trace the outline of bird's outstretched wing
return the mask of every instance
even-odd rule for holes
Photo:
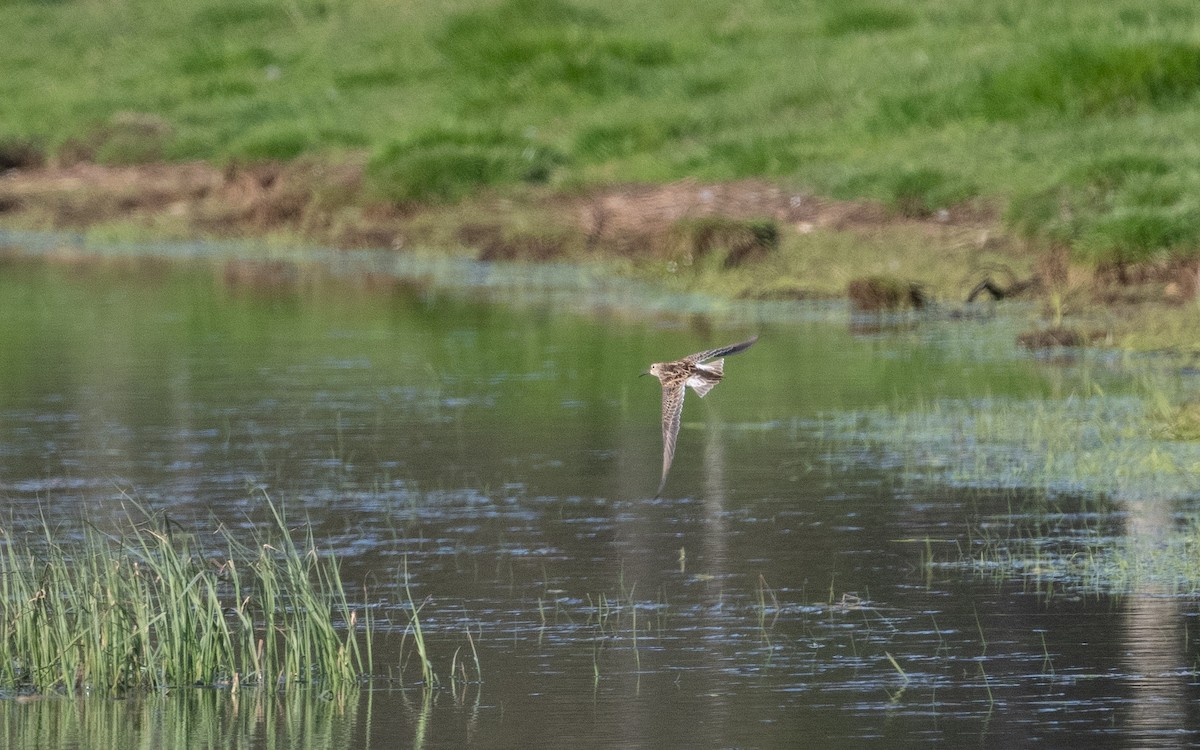
[[[662,396],[663,463],[662,476],[655,498],[661,496],[674,456],[680,424],[685,391],[684,382],[680,382],[670,386],[664,384]]]
[[[689,361],[693,363],[702,363],[713,358],[722,357],[738,353],[748,348],[757,341],[758,337],[757,335],[748,340],[738,343],[715,349],[708,350],[696,353],[684,358],[685,361]]]

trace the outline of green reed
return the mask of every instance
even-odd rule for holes
[[[409,605],[409,624],[405,631],[405,640],[411,632],[420,664],[423,684],[429,687],[435,687],[439,682],[430,658],[419,616],[420,612],[427,600],[418,605],[413,598],[410,583],[407,561],[405,556],[403,570],[403,586],[405,595]],[[401,648],[403,652],[403,642]]]
[[[773,627],[775,622],[778,618],[780,610],[779,602],[775,592],[767,583],[764,575],[760,573],[758,577],[757,590],[757,614],[759,630],[765,632],[768,628]],[[769,597],[771,603],[769,607],[767,603]],[[768,615],[772,616],[768,623]]]
[[[359,617],[344,590],[337,559],[318,551],[310,530],[297,544],[281,510],[265,498],[275,523],[265,532],[244,541],[241,534],[222,526],[214,532],[222,546],[215,550],[201,548],[197,534],[166,518],[157,519],[135,504],[112,533],[83,520],[79,533],[68,538],[44,519],[38,532],[20,536],[0,528],[0,688],[27,691],[118,691],[197,685],[229,687],[315,685],[334,692],[354,684],[371,669],[371,622],[368,614],[359,633]]]

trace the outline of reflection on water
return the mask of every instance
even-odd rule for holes
[[[1195,683],[1188,657],[1185,652],[1186,638],[1180,600],[1159,584],[1141,584],[1125,604],[1123,665],[1128,674],[1132,691],[1127,720],[1131,735],[1144,746],[1151,744],[1180,747],[1192,744],[1182,729],[1188,726],[1189,681]],[[1133,544],[1151,546],[1164,544],[1176,531],[1176,519],[1172,503],[1160,497],[1127,499],[1126,536]]]
[[[221,691],[205,689],[185,689],[165,694],[132,695],[123,700],[101,699],[70,700],[62,697],[0,701],[0,739],[8,748],[226,748],[253,747],[286,750],[300,750],[336,747],[364,747],[372,720],[372,702],[370,694],[361,701],[338,702],[307,691],[272,697],[261,691]]]
[[[913,467],[972,455],[993,462],[956,418],[909,423],[884,446],[841,426],[875,410],[916,404],[1021,403],[1068,399],[1104,378],[1103,391],[1119,394],[1121,377],[1047,366],[1012,351],[1013,325],[1002,318],[924,322],[911,328],[851,332],[834,306],[780,315],[772,304],[689,309],[685,315],[639,313],[605,287],[597,304],[579,289],[507,305],[485,276],[465,293],[436,284],[355,284],[340,276],[306,278],[296,293],[264,293],[212,266],[160,267],[148,274],[106,264],[62,266],[0,264],[0,490],[15,529],[46,516],[60,535],[78,534],[81,513],[101,528],[129,495],[192,529],[249,529],[268,520],[260,489],[310,524],[320,546],[340,556],[349,585],[366,596],[380,625],[374,678],[340,702],[306,694],[266,695],[190,689],[124,699],[0,701],[0,735],[8,746],[365,747],[757,746],[947,744],[1165,744],[1195,741],[1194,602],[1147,589],[1119,600],[1103,594],[1042,596],[1021,578],[994,580],[957,567],[922,568],[926,546],[972,548],[980,522],[1010,528],[1016,508],[1047,507],[1046,497],[1013,481],[1016,465],[995,464],[1004,480],[986,485],[911,481]],[[665,497],[651,500],[661,468],[660,389],[636,375],[651,363],[751,333],[762,337],[719,390],[690,404]],[[1052,508],[1124,537],[1149,537],[1176,524],[1181,501],[1135,503],[1057,491]],[[440,687],[415,685],[402,569],[406,561]],[[476,644],[482,680],[452,671]],[[917,459],[893,449],[907,441]]]

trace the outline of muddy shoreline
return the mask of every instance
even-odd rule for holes
[[[958,304],[978,296],[996,299],[1014,296],[1045,298],[1065,291],[1103,307],[1148,303],[1178,305],[1195,300],[1200,284],[1200,265],[1195,262],[1114,269],[1081,268],[1069,263],[1065,249],[1034,248],[1005,230],[998,207],[977,201],[927,213],[909,213],[871,201],[832,200],[763,180],[614,185],[566,190],[535,186],[507,192],[485,192],[459,203],[399,205],[373,196],[364,179],[364,162],[351,159],[337,164],[308,160],[216,166],[200,161],[119,166],[85,162],[9,169],[0,174],[0,223],[19,229],[85,230],[106,226],[130,227],[151,237],[240,239],[276,236],[335,248],[404,250],[409,247],[443,247],[484,260],[614,262],[644,269],[643,276],[719,255],[715,268],[756,274],[769,283],[772,254],[789,251],[789,242],[806,235],[840,236],[862,241],[864,259],[897,236],[920,246],[920,252],[934,264],[941,262],[956,279],[952,289],[940,288],[942,301]],[[863,308],[920,305],[922,293],[895,293],[886,286],[919,289],[924,282],[899,260],[885,278],[866,276],[832,290]],[[791,297],[828,296],[830,289],[809,294],[801,277],[778,293]]]
[[[362,163],[262,163],[219,167],[196,161],[119,166],[88,163],[8,170],[0,175],[0,218],[46,229],[77,229],[118,221],[224,237],[245,237],[283,230],[336,247],[400,249],[414,243],[447,242],[478,249],[481,259],[545,260],[585,251],[633,257],[661,255],[681,222],[718,217],[734,221],[772,221],[784,232],[850,231],[867,232],[903,224],[928,232],[931,240],[986,233],[981,242],[1004,243],[995,210],[979,205],[960,206],[927,216],[901,216],[878,203],[826,199],[759,179],[717,183],[688,180],[662,185],[621,185],[575,190],[526,189],[516,194],[485,193],[455,205],[398,205],[373,198],[364,183]]]

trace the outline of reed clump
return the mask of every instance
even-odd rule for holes
[[[280,688],[305,684],[336,692],[351,686],[370,671],[371,621],[352,605],[343,586],[336,557],[319,552],[310,531],[297,542],[281,511],[268,501],[274,524],[248,541],[229,528],[217,529],[218,549],[204,549],[197,534],[165,518],[156,518],[140,507],[128,508],[117,532],[102,531],[84,519],[81,532],[69,538],[44,521],[38,532],[20,536],[0,528],[0,690],[76,693],[90,691],[119,692],[187,686]]]

